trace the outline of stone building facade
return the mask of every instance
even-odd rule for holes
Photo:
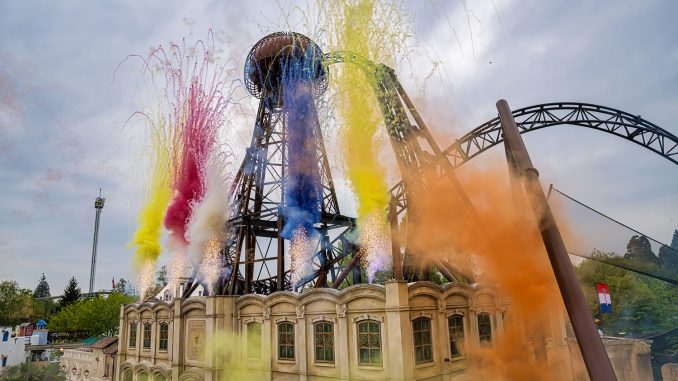
[[[226,372],[238,372],[252,380],[388,380],[439,379],[456,380],[463,375],[466,367],[465,347],[470,340],[478,344],[491,343],[493,335],[502,330],[503,319],[508,303],[499,299],[490,286],[450,284],[442,286],[427,282],[406,283],[393,281],[382,285],[358,285],[339,290],[326,288],[306,290],[302,293],[278,292],[268,296],[261,295],[198,297],[176,300],[169,304],[159,301],[123,306],[121,310],[121,322],[117,373],[121,380],[218,380]]]
[[[466,349],[472,346],[489,346],[508,322],[509,301],[501,298],[491,286],[482,284],[466,285],[451,283],[440,286],[429,282],[410,283],[391,281],[383,285],[355,285],[342,290],[323,288],[306,290],[302,293],[277,292],[268,296],[259,295],[194,297],[166,302],[158,300],[122,306],[116,375],[123,381],[268,380],[421,380],[468,381]],[[532,343],[532,361],[547,361],[574,380],[587,380],[575,342],[567,334],[565,317],[555,312],[546,323],[553,335],[545,343]],[[652,379],[647,343],[605,340],[620,381],[627,380]]]

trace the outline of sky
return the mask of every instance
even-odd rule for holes
[[[92,205],[100,187],[107,202],[102,212],[95,289],[110,288],[112,278],[134,279],[131,264],[132,250],[127,247],[136,226],[136,217],[144,196],[145,129],[133,112],[153,105],[148,76],[140,74],[141,62],[130,55],[146,55],[153,47],[183,40],[193,42],[213,31],[219,56],[239,74],[249,48],[262,37],[277,30],[292,30],[315,37],[319,28],[313,21],[318,5],[312,2],[260,1],[107,1],[7,1],[0,3],[0,280],[17,280],[22,287],[34,288],[44,272],[55,296],[60,293],[70,277],[75,276],[84,290],[88,287],[95,211]],[[674,20],[678,7],[675,1],[567,1],[459,0],[402,2],[403,21],[411,24],[412,35],[405,54],[395,67],[398,75],[443,148],[455,139],[496,115],[495,102],[503,97],[514,108],[555,101],[577,101],[603,105],[631,112],[678,136],[678,25]],[[564,192],[658,240],[669,242],[678,224],[678,166],[648,150],[607,134],[563,125],[523,136],[544,184],[552,183]],[[252,102],[243,91],[243,111],[231,117],[234,132],[229,143],[241,157],[253,125]],[[500,162],[504,152],[494,148],[461,168],[461,172]],[[350,203],[350,185],[338,180],[340,197]],[[341,155],[332,153],[333,166],[341,176]]]

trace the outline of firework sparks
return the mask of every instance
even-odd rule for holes
[[[391,244],[388,229],[388,225],[385,218],[382,214],[375,212],[371,212],[359,227],[360,243],[364,254],[363,259],[365,265],[369,283],[372,283],[378,271],[383,271],[392,266],[392,259],[390,253]]]
[[[208,288],[210,295],[214,295],[214,286],[219,276],[219,273],[222,266],[222,261],[220,253],[221,247],[221,241],[214,236],[212,236],[206,243],[203,250],[202,261],[200,268],[200,276]]]
[[[155,260],[150,259],[146,261],[140,266],[139,271],[137,277],[137,283],[139,286],[139,290],[140,300],[144,300],[147,295],[146,294],[151,288],[153,284],[153,280],[155,271]]]
[[[299,227],[293,231],[290,247],[291,267],[291,278],[292,284],[296,286],[298,282],[312,273],[312,258],[317,246],[317,240],[314,236],[309,236],[305,228]]]
[[[171,258],[167,265],[168,283],[170,286],[170,290],[176,290],[179,284],[180,278],[186,275],[187,264],[186,253],[183,251],[177,251]]]

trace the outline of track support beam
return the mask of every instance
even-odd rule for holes
[[[575,335],[591,381],[616,381],[617,379],[600,337],[595,326],[587,304],[570,260],[558,227],[548,204],[539,180],[538,171],[534,168],[511,111],[507,102],[502,99],[497,102],[497,106],[503,131],[510,150],[509,151],[514,160],[509,160],[509,164],[514,163],[516,167],[512,168],[519,176],[536,218],[545,247],[569,317],[571,321]]]

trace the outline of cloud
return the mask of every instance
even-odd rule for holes
[[[305,2],[280,5],[275,0],[253,6],[248,2],[167,2],[145,3],[129,0],[106,4],[51,2],[10,2],[0,5],[0,139],[0,261],[12,264],[0,277],[17,279],[23,287],[33,287],[44,270],[56,295],[74,274],[84,288],[88,281],[94,213],[92,204],[100,186],[107,200],[102,216],[96,288],[109,287],[111,277],[133,279],[130,264],[132,250],[126,249],[143,195],[143,159],[144,131],[137,122],[123,127],[131,113],[152,103],[134,64],[126,65],[113,75],[118,64],[130,54],[146,54],[150,48],[189,36],[193,41],[214,29],[221,57],[233,59],[235,67],[241,67],[248,49],[265,34],[279,29],[293,29],[322,38],[322,31],[313,22],[315,10]],[[465,2],[407,2],[419,41],[412,41],[412,54],[398,66],[398,74],[432,128],[441,146],[496,115],[495,100],[504,97],[514,108],[555,100],[581,100],[615,107],[640,115],[678,135],[674,121],[678,119],[678,74],[673,70],[678,59],[674,41],[678,28],[672,19],[678,6],[670,2],[619,2],[602,6],[596,3],[470,0]],[[677,222],[669,218],[678,214],[676,166],[648,151],[614,137],[576,128],[560,127],[526,136],[527,144],[545,183],[553,182],[567,192],[656,237],[669,239]],[[253,122],[252,99],[242,91],[242,114],[233,117],[238,155],[249,143]],[[341,163],[332,162],[335,176],[342,174]],[[483,155],[501,157],[500,149]],[[468,165],[482,165],[482,158]],[[341,199],[351,199],[349,191]]]

